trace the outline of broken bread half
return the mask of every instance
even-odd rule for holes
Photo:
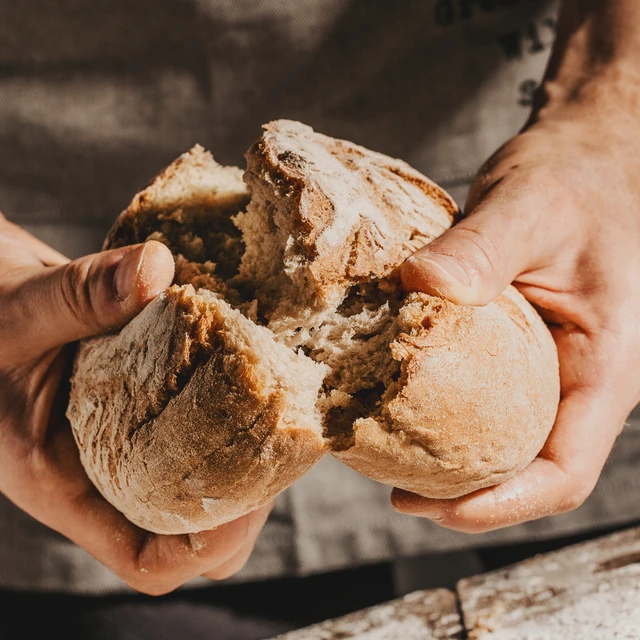
[[[105,250],[155,239],[169,246],[176,260],[175,282],[118,333],[82,341],[76,354],[68,414],[87,474],[106,498],[137,525],[158,533],[186,533],[212,528],[269,502],[329,451],[350,466],[376,480],[434,498],[452,498],[505,481],[531,462],[542,448],[554,421],[560,395],[556,347],[543,321],[513,287],[486,307],[464,307],[420,293],[403,294],[396,270],[411,253],[447,230],[460,214],[454,202],[442,189],[401,161],[323,135],[298,122],[280,120],[265,125],[263,135],[248,149],[246,172],[217,164],[209,153],[196,146],[163,171],[118,218],[105,240]]]

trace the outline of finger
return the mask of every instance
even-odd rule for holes
[[[38,239],[17,225],[10,223],[0,212],[0,256],[3,263],[7,264],[19,262],[25,264],[39,264],[47,266],[55,266],[67,263],[69,259],[48,245]]]
[[[193,578],[213,570],[238,554],[249,541],[254,541],[261,518],[250,514],[211,530],[194,534],[164,535],[150,533],[132,524],[100,495],[83,472],[72,435],[66,431],[56,436],[57,443],[49,443],[46,454],[43,449],[34,449],[28,458],[32,482],[24,482],[14,491],[8,491],[7,495],[21,508],[47,526],[67,537],[113,571],[134,589],[152,595],[159,595],[173,590]]]
[[[0,490],[20,508],[47,526],[57,531],[83,548],[137,590],[151,594],[167,593],[187,581],[210,571],[237,555],[249,541],[253,544],[266,515],[262,510],[202,533],[179,535],[157,535],[135,526],[101,496],[84,471],[70,426],[66,420],[52,422],[45,439],[33,439],[27,446],[6,440],[0,450]]]
[[[452,500],[439,500],[423,498],[411,493],[395,489],[392,495],[392,505],[400,512],[428,518],[447,528],[470,533],[480,533],[548,516],[568,512],[580,506],[592,491],[626,416],[620,414],[619,403],[611,396],[582,389],[575,389],[562,400],[554,429],[538,458],[522,472],[503,484]]]
[[[52,348],[86,337],[103,333],[119,328],[135,316],[152,299],[171,284],[174,272],[174,263],[171,253],[163,244],[152,242],[91,255],[58,267],[26,270],[14,282],[3,290],[5,316],[0,326],[0,333],[8,333],[7,338],[19,328],[21,336],[19,356],[28,356],[30,351],[44,352]]]
[[[208,572],[204,573],[202,577],[217,581],[225,580],[239,572],[247,563],[252,553],[255,546],[255,540],[245,542],[244,544],[234,556]]]
[[[202,575],[213,580],[223,580],[239,572],[245,565],[249,559],[254,548],[258,536],[267,520],[273,505],[273,503],[249,514],[252,518],[251,526],[251,532],[246,541],[235,555],[228,560],[222,563],[213,569]]]
[[[134,589],[152,595],[160,595],[170,592],[192,579],[210,571],[237,555],[246,546],[248,538],[255,541],[251,515],[247,515],[208,531],[179,535],[164,535],[149,533],[140,529],[129,522],[100,496],[94,495],[86,501],[71,509],[80,526],[62,526],[60,532],[85,549],[99,561],[109,567]]]
[[[479,205],[468,217],[436,239],[410,256],[401,267],[402,283],[406,291],[419,291],[443,297],[459,304],[485,305],[502,292],[532,262],[532,242],[534,218],[528,211],[517,212],[518,206],[514,203],[495,195]]]
[[[152,535],[139,557],[138,562],[141,571],[153,575],[154,589],[164,593],[174,589],[195,577],[215,572],[216,568],[231,562],[235,558],[246,548],[252,549],[259,531],[257,524],[258,518],[252,514],[248,514],[238,519],[220,526],[212,530],[180,536],[170,536]]]

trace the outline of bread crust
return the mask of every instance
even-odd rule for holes
[[[77,356],[68,411],[85,469],[100,492],[135,524],[157,533],[196,532],[231,520],[266,504],[313,465],[326,451],[326,443],[320,435],[318,414],[306,424],[292,408],[285,380],[274,380],[274,374],[255,353],[260,350],[259,339],[272,340],[268,335],[256,336],[253,324],[218,298],[198,296],[190,285],[171,288],[157,298],[118,334],[83,341]],[[288,371],[282,372],[281,377],[300,375],[294,358],[290,358]],[[318,386],[324,374],[318,370]]]
[[[416,249],[431,241],[449,227],[459,214],[457,206],[446,192],[404,162],[369,150],[350,142],[326,136],[299,122],[280,120],[264,125],[264,133],[246,153],[247,169],[244,178],[255,197],[264,202],[273,203],[273,222],[288,239],[282,261],[297,291],[309,293],[300,303],[305,306],[321,307],[339,302],[354,283],[387,277]],[[242,261],[248,274],[261,255],[252,255],[251,246],[259,247],[259,243],[248,242],[248,251]],[[283,301],[275,316],[297,315],[292,306]]]
[[[267,328],[259,327],[219,298],[186,284],[168,289],[117,334],[82,341],[76,354],[68,414],[86,471],[100,492],[135,524],[158,533],[186,533],[212,528],[262,506],[306,472],[325,452],[328,444],[321,436],[321,417],[314,405],[325,373],[324,367],[300,358],[274,340]],[[168,236],[179,235],[181,248],[193,261],[176,255],[176,280],[203,286],[233,299],[234,295],[211,262],[196,262],[202,255],[201,238],[189,235],[192,230],[221,224],[222,232],[234,232],[230,216],[246,205],[249,196],[240,169],[219,166],[201,147],[195,147],[158,175],[147,188],[135,196],[130,206],[119,216],[104,242],[107,249],[152,239],[169,242]],[[301,379],[309,385],[306,395],[295,388]],[[305,413],[297,405],[302,397],[309,406]],[[217,236],[212,239],[215,248],[221,246]]]
[[[506,481],[529,464],[543,447],[556,415],[559,383],[555,343],[539,316],[516,289],[510,287],[492,303],[483,307],[461,307],[447,301],[422,294],[411,294],[400,313],[404,316],[404,328],[391,347],[402,368],[401,378],[384,399],[378,415],[358,420],[354,423],[350,447],[332,452],[341,461],[375,480],[432,498],[454,498]]]
[[[224,167],[215,162],[211,154],[198,144],[182,155],[158,174],[147,187],[135,195],[130,204],[118,217],[103,242],[103,251],[145,241],[149,235],[149,230],[158,228],[159,220],[172,221],[185,233],[184,224],[188,221],[189,225],[211,225],[218,220],[229,222],[231,216],[246,206],[249,200],[249,192],[243,181],[243,171],[235,167]]]
[[[167,243],[176,258],[176,283],[117,334],[83,341],[77,352],[68,413],[86,471],[101,493],[136,525],[160,533],[184,533],[208,529],[262,506],[301,476],[329,450],[344,463],[376,480],[434,498],[453,498],[506,480],[525,467],[541,449],[553,425],[559,397],[558,361],[553,338],[533,308],[513,287],[486,307],[462,307],[421,293],[403,297],[396,270],[407,256],[445,231],[460,216],[455,204],[443,190],[401,161],[317,133],[301,123],[278,121],[265,125],[265,133],[248,151],[244,185],[239,169],[219,166],[208,152],[197,146],[162,172],[117,219],[105,242],[106,249],[153,239]]]

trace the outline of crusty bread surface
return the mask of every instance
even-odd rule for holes
[[[103,495],[133,522],[146,529],[164,533],[186,533],[210,528],[268,503],[329,451],[349,466],[379,481],[435,498],[451,498],[505,481],[531,462],[542,447],[554,421],[559,395],[558,363],[553,339],[532,306],[512,287],[487,307],[463,307],[423,294],[403,294],[396,269],[414,251],[444,232],[459,216],[456,205],[443,190],[403,162],[318,133],[300,123],[282,120],[265,125],[265,132],[247,153],[247,172],[218,165],[208,152],[197,146],[162,172],[117,219],[104,244],[107,249],[153,239],[167,244],[177,261],[175,283],[118,333],[82,342],[76,358],[68,413],[86,471]]]
[[[517,290],[510,286],[495,302],[484,307],[460,307],[449,302],[421,294],[412,294],[399,312],[404,328],[391,345],[391,350],[401,363],[401,375],[397,384],[391,386],[374,416],[357,419],[353,425],[348,446],[333,452],[341,461],[376,480],[432,498],[453,498],[506,481],[531,462],[543,446],[555,416],[558,392],[554,344],[543,322]]]

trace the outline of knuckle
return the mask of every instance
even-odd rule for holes
[[[587,499],[592,493],[595,483],[591,481],[580,478],[575,480],[569,484],[568,490],[560,501],[559,506],[558,513],[566,513],[577,509],[582,506]]]
[[[86,286],[86,269],[81,262],[71,262],[63,268],[63,276],[61,279],[61,292],[62,298],[66,306],[73,314],[80,315],[84,313],[90,306],[90,298]]]
[[[500,252],[496,243],[491,234],[482,232],[472,227],[464,227],[457,228],[458,237],[464,238],[466,246],[463,252],[456,256],[462,265],[467,271],[470,277],[475,278],[479,277],[485,280],[491,279],[500,269],[502,260]]]
[[[566,496],[560,501],[558,510],[557,511],[558,514],[567,513],[575,510],[579,508],[585,501],[587,496],[577,493],[573,493]]]
[[[143,553],[139,554],[136,559],[127,569],[123,578],[128,585],[135,590],[150,596],[158,596],[168,594],[176,589],[181,585],[174,578],[172,581],[167,565],[161,562],[165,559],[157,556],[158,546],[156,536],[150,536],[143,545]]]
[[[3,267],[0,285],[0,349],[9,347],[15,342],[16,330],[23,331],[33,322],[33,315],[31,300],[31,290],[25,284],[25,275],[19,267],[12,269]]]
[[[63,274],[60,280],[60,295],[62,303],[73,318],[80,319],[85,323],[95,327],[98,323],[97,318],[94,308],[91,291],[92,278],[88,266],[82,261],[78,261],[69,263],[63,267]]]
[[[161,575],[164,570],[173,566],[175,559],[175,547],[170,543],[170,539],[160,537],[154,534],[148,534],[146,539],[138,551],[136,570],[136,576],[145,581],[151,580],[158,581]]]

